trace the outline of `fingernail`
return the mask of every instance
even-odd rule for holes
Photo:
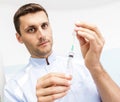
[[[79,24],[80,22],[81,21],[76,21],[75,24]]]
[[[65,76],[66,78],[70,78],[72,76],[70,74],[66,74]]]
[[[73,83],[70,81],[68,81],[68,84],[71,85]]]

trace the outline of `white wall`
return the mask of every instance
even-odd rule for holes
[[[72,40],[72,34],[74,26],[74,22],[79,21],[77,20],[82,21],[89,22],[97,25],[101,31],[106,41],[106,43],[104,49],[106,51],[110,49],[116,48],[120,48],[120,11],[119,13],[120,6],[120,2],[115,2],[117,3],[108,4],[103,6],[99,6],[95,8],[94,8],[71,10],[47,10],[48,12],[51,23],[53,29],[54,39],[54,48],[58,54],[62,55],[66,55],[68,52],[70,48]],[[4,65],[6,66],[13,65],[22,64],[27,62],[29,58],[29,55],[24,45],[19,44],[16,39],[15,36],[15,32],[12,18],[15,12],[19,5],[15,5],[3,4],[5,5],[0,5],[1,9],[0,10],[0,26],[1,30],[0,37],[0,49],[2,53],[4,61]],[[77,54],[79,51],[79,49],[77,41],[76,42],[76,47],[75,49]],[[118,67],[120,66],[115,66]]]
[[[3,102],[3,90],[5,82],[5,78],[3,68],[2,57],[0,55],[0,102]]]

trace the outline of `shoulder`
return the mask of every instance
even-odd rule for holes
[[[19,84],[19,82],[21,79],[25,79],[25,76],[27,75],[27,71],[29,69],[29,64],[28,65],[22,65],[22,66],[20,66],[18,65],[18,66],[12,67],[10,69],[13,70],[12,73],[11,72],[8,72],[6,73],[7,80],[6,80],[6,85],[8,85],[8,86],[11,85],[11,86],[15,86],[15,85],[18,86],[17,84]],[[13,69],[15,69],[14,71]],[[18,70],[16,71],[16,70]],[[10,83],[12,83],[10,84]]]
[[[19,85],[18,84],[15,79],[11,79],[5,84],[5,87],[4,87],[4,99],[6,101],[6,98],[7,100],[11,100],[9,102],[13,101],[14,102],[16,100],[17,101],[17,100],[20,100],[23,99],[23,94],[22,91]],[[14,100],[14,101],[13,100]]]
[[[21,86],[25,84],[27,77],[26,79],[27,75],[26,70],[27,70],[27,66],[26,66],[20,70],[15,74],[12,76],[11,75],[11,79],[10,77],[8,81],[7,79],[7,81],[4,88],[4,94],[5,98],[12,100],[16,100],[14,99],[19,100],[23,99],[24,96],[23,93]]]

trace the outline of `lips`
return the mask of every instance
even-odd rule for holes
[[[44,41],[46,42],[39,43],[38,46],[43,46],[47,45],[48,41]]]

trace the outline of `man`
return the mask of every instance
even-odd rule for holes
[[[72,75],[67,74],[67,58],[57,57],[52,50],[53,40],[52,36],[52,32],[47,12],[41,5],[33,3],[25,5],[18,9],[14,16],[14,22],[17,33],[16,34],[17,39],[20,43],[24,43],[29,52],[31,56],[28,64],[22,72],[14,78],[8,82],[5,88],[5,98],[12,102],[102,102],[119,102],[120,100],[119,95],[120,97],[120,88],[116,85],[105,71],[102,66],[100,62],[100,55],[104,44],[104,40],[100,32],[96,26],[86,23],[81,23],[79,22],[75,23],[75,29],[76,35],[79,41],[81,50],[84,60],[85,66],[80,63],[80,61],[73,60],[72,69]]]

